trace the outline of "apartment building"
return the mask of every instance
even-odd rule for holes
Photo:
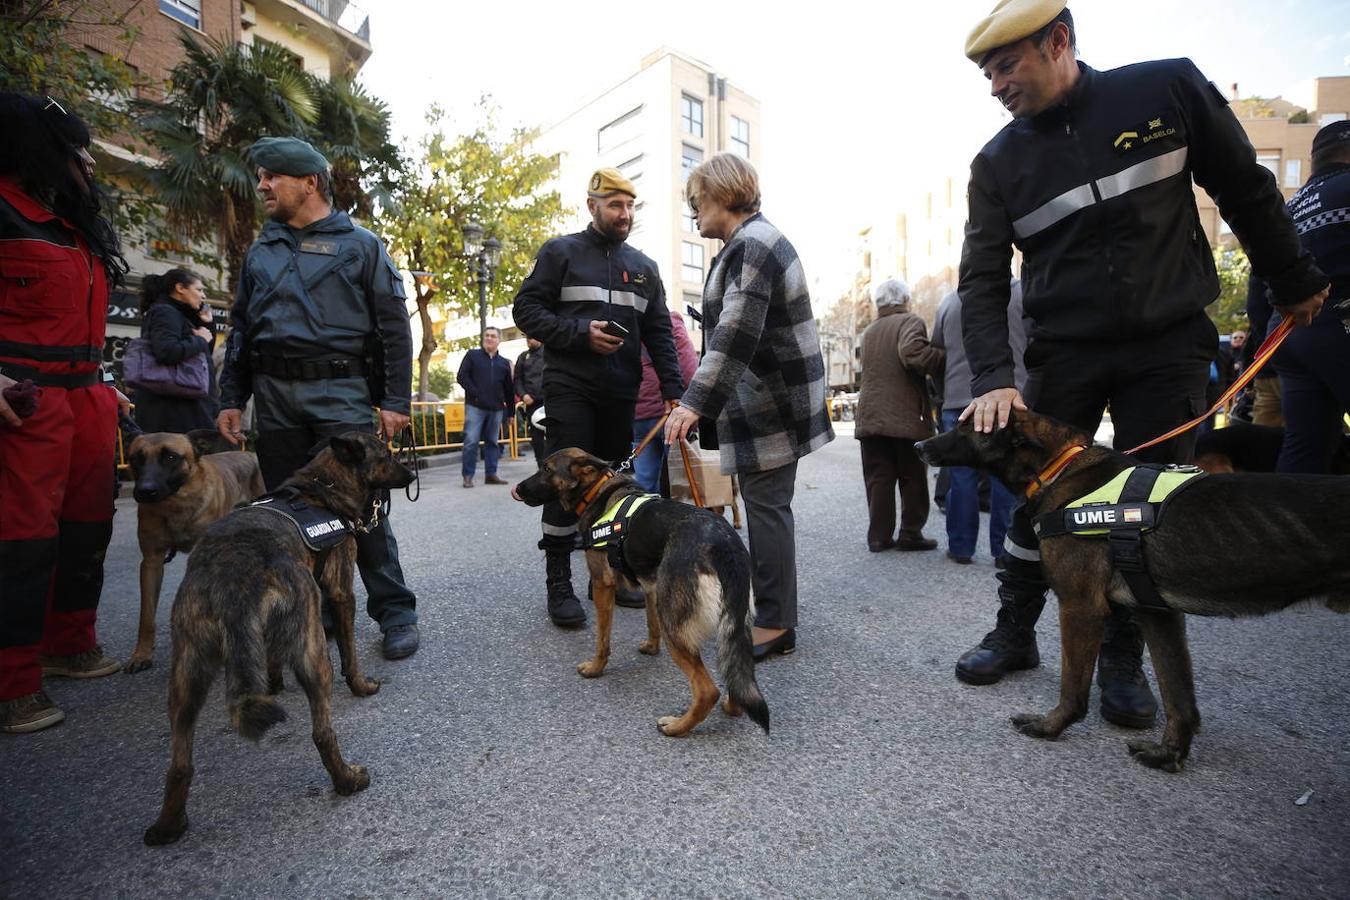
[[[1273,173],[1286,199],[1291,197],[1310,175],[1311,144],[1316,132],[1324,125],[1350,117],[1350,76],[1315,78],[1305,87],[1301,98],[1240,99],[1236,84],[1232,86],[1230,106],[1256,150],[1258,161]],[[1235,239],[1227,225],[1222,220],[1215,204],[1205,192],[1197,187],[1196,194],[1201,223],[1211,246],[1234,243]]]
[[[762,155],[760,102],[709,65],[664,46],[642,59],[637,71],[546,128],[536,140],[535,151],[558,158],[557,189],[567,212],[566,231],[582,230],[591,220],[585,206],[587,178],[599,167],[612,166],[623,172],[637,187],[636,224],[628,241],[658,263],[671,308],[683,311],[686,304],[700,309],[704,279],[721,242],[700,238],[683,195],[688,173],[706,158],[723,151],[739,153],[757,166]]]

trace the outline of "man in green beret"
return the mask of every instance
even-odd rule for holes
[[[272,491],[312,457],[332,435],[354,430],[394,437],[409,423],[412,343],[402,278],[378,237],[332,207],[332,182],[327,160],[306,141],[287,137],[265,137],[250,148],[268,221],[246,255],[231,315],[232,328],[221,382],[220,432],[234,444],[241,440],[241,412],[251,395],[254,400],[258,458],[267,488]],[[368,594],[367,611],[384,632],[383,653],[390,660],[411,655],[418,647],[416,599],[403,578],[393,531],[385,518],[375,530],[357,536],[358,568]]]
[[[980,152],[971,165],[969,211],[959,278],[963,339],[972,374],[972,402],[961,415],[985,433],[1006,426],[1011,409],[1033,408],[1093,435],[1109,405],[1116,448],[1132,448],[1199,415],[1219,340],[1204,308],[1220,294],[1215,265],[1196,210],[1191,179],[1214,197],[1221,213],[1246,250],[1254,271],[1268,278],[1276,305],[1307,323],[1322,304],[1328,282],[1301,246],[1272,175],[1263,167],[1221,93],[1186,59],[1146,62],[1099,73],[1076,59],[1074,21],[1063,0],[1004,0],[970,32],[965,54],[979,67],[1012,119]],[[958,678],[972,684],[992,684],[1008,672],[1039,663],[1034,627],[1046,599],[1038,543],[1024,508],[1018,507],[1007,534],[997,627],[955,665]],[[1141,634],[1124,607],[1112,606],[1100,655],[1101,712],[1110,722],[1134,728],[1152,725],[1157,706],[1140,666]],[[1025,315],[1034,323],[1025,354],[1026,399],[1014,386],[1007,318],[1013,248],[1024,254],[1021,274]],[[1137,454],[1143,462],[1187,462],[1193,454],[1193,431]],[[1175,639],[1183,627],[1180,614],[1147,613],[1162,636]]]

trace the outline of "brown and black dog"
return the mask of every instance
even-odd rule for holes
[[[1176,772],[1183,766],[1199,721],[1184,614],[1233,617],[1263,615],[1303,601],[1322,602],[1337,612],[1350,612],[1350,479],[1340,476],[1219,474],[1200,476],[1169,500],[1165,516],[1142,537],[1145,566],[1168,610],[1141,607],[1114,562],[1106,540],[1063,534],[1042,537],[1040,547],[1043,572],[1059,599],[1062,646],[1060,703],[1046,715],[1025,714],[1012,717],[1020,732],[1052,740],[1085,713],[1109,602],[1131,607],[1149,648],[1168,719],[1161,743],[1130,741],[1129,752],[1143,764]],[[1014,410],[1007,427],[986,434],[974,431],[971,421],[916,446],[928,464],[979,467],[1001,478],[1010,489],[1023,493],[1033,482],[1042,485],[1026,503],[1033,517],[1056,511],[1105,484],[1137,461],[1110,449],[1092,445],[1090,436],[1047,417]],[[1087,447],[1056,476],[1046,476],[1047,467],[1074,445]]]
[[[700,644],[716,631],[720,669],[728,692],[722,707],[732,717],[744,713],[768,732],[770,713],[756,682],[750,633],[749,556],[740,538],[724,518],[710,511],[676,501],[654,498],[641,507],[629,523],[621,550],[624,559],[645,592],[648,636],[637,648],[646,655],[658,654],[663,634],[672,658],[688,678],[693,700],[684,714],[658,718],[659,731],[670,737],[683,736],[704,720],[720,695],[701,659]],[[616,475],[607,463],[574,447],[552,453],[536,474],[512,488],[513,497],[535,507],[555,499],[573,511],[584,504],[577,524],[582,536],[591,534],[591,526],[623,497],[644,492],[629,475]],[[600,677],[608,663],[615,590],[620,573],[612,566],[607,549],[587,549],[586,558],[597,616],[595,657],[576,666],[582,677]]]
[[[333,676],[320,616],[321,589],[331,600],[343,675],[353,694],[366,697],[379,690],[379,682],[362,677],[354,646],[354,598],[352,589],[356,550],[352,529],[371,527],[381,489],[402,488],[413,481],[413,472],[395,460],[380,437],[352,432],[333,438],[318,455],[283,484],[277,494],[321,512],[325,521],[311,527],[310,534],[342,533],[341,542],[322,552],[313,550],[296,525],[274,509],[251,505],[234,511],[208,528],[190,558],[172,610],[172,660],[168,708],[172,734],[172,751],[162,812],[143,837],[147,845],[164,845],[178,840],[187,828],[186,803],[193,772],[192,753],[195,721],[219,670],[224,667],[231,725],[244,737],[257,741],[271,725],[285,719],[285,712],[271,695],[281,691],[283,665],[291,667],[309,702],[314,742],[338,794],[347,795],[369,786],[367,770],[344,762],[331,722],[330,703]]]
[[[139,545],[142,556],[139,575],[140,591],[140,620],[137,645],[123,670],[129,674],[152,667],[157,609],[166,563],[179,552],[189,553],[206,528],[240,504],[263,494],[264,485],[255,454],[221,449],[229,447],[214,429],[200,429],[184,434],[159,432],[139,434],[129,445],[128,458],[134,478],[133,495],[137,503]]]

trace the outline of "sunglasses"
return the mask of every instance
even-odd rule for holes
[[[63,115],[69,115],[61,104],[49,96],[47,96],[47,102],[43,108],[43,112],[53,107],[54,107]]]

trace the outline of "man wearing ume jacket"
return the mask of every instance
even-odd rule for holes
[[[1212,255],[1193,200],[1192,180],[1211,195],[1281,308],[1306,325],[1323,302],[1327,281],[1301,248],[1272,175],[1262,165],[1222,95],[1188,59],[1151,61],[1099,73],[1076,60],[1073,19],[1062,0],[1005,0],[970,33],[965,54],[980,68],[1013,120],[982,149],[971,165],[969,212],[959,278],[964,346],[971,366],[973,401],[964,413],[981,432],[1005,426],[1012,408],[1032,408],[1094,434],[1109,404],[1117,448],[1131,448],[1202,413],[1209,368],[1217,350],[1217,331],[1203,311],[1220,293]],[[1008,672],[1039,664],[1034,627],[1046,599],[1038,542],[1023,508],[1018,507],[1005,543],[1009,566],[998,574],[1000,606],[997,628],[957,662],[956,675],[970,684],[992,684]],[[1126,611],[1115,607],[1107,621],[1098,674],[1104,718],[1122,726],[1148,727],[1157,707],[1139,664],[1143,641]],[[1022,282],[1025,314],[1034,322],[1025,356],[1026,398],[1015,387],[1007,321],[1013,247],[1023,252]],[[1191,458],[1194,432],[1139,453],[1140,461],[1181,462]]]
[[[629,456],[635,407],[642,374],[641,350],[645,345],[660,379],[662,396],[668,401],[679,399],[683,390],[662,283],[655,262],[626,243],[633,221],[635,186],[615,168],[597,170],[590,180],[587,204],[593,223],[581,232],[552,239],[541,247],[532,269],[518,291],[513,308],[514,321],[523,332],[543,343],[545,364],[543,383],[547,401],[545,422],[549,453],[575,446],[611,462]],[[574,627],[584,623],[585,615],[571,585],[570,555],[576,536],[576,514],[554,502],[543,507],[541,549],[545,550],[549,617],[557,626]],[[641,594],[629,590],[617,598],[620,605],[641,606]]]

